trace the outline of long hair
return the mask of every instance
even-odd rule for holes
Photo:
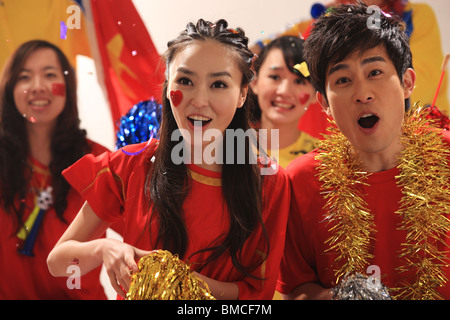
[[[28,160],[30,156],[30,149],[25,120],[23,116],[18,112],[15,102],[13,92],[22,68],[31,54],[40,49],[49,48],[56,53],[64,75],[66,91],[66,102],[63,110],[58,117],[51,139],[51,160],[49,168],[51,173],[54,200],[53,205],[57,215],[62,221],[66,222],[63,215],[67,205],[66,199],[70,186],[60,173],[80,158],[90,150],[86,136],[86,131],[79,128],[80,121],[78,116],[75,73],[68,60],[59,48],[48,42],[40,40],[34,40],[22,44],[9,59],[3,71],[0,83],[0,202],[9,214],[15,214],[18,223],[17,228],[21,227],[25,208],[23,200],[27,194],[31,177],[31,170]]]
[[[183,218],[183,203],[189,191],[189,173],[184,162],[178,165],[174,164],[171,158],[171,151],[179,142],[171,140],[171,135],[178,127],[171,110],[170,102],[167,98],[168,83],[167,76],[163,87],[162,102],[162,122],[160,130],[160,144],[156,151],[154,164],[148,174],[146,184],[146,193],[149,199],[154,205],[152,212],[152,219],[157,219],[159,226],[157,241],[162,243],[164,248],[183,257],[185,255],[188,233]],[[246,240],[259,225],[267,239],[262,217],[262,178],[257,165],[248,161],[244,164],[233,164],[225,163],[222,167],[222,191],[230,216],[230,228],[228,234],[218,237],[219,245],[202,249],[196,252],[211,251],[210,257],[204,262],[202,267],[217,258],[225,252],[230,253],[234,266],[244,274],[249,274],[250,270],[260,264],[262,260],[256,262],[251,266],[245,266],[241,264],[241,250]],[[189,44],[195,41],[215,40],[235,51],[239,67],[243,75],[242,85],[248,85],[253,78],[254,74],[251,68],[253,53],[247,48],[248,40],[243,30],[239,29],[228,29],[228,23],[224,20],[219,20],[215,24],[200,19],[197,24],[189,23],[179,37],[168,43],[168,49],[165,55],[166,65],[169,66],[174,57]],[[250,99],[247,99],[242,108],[238,108],[230,124],[227,129],[249,129],[248,114]],[[225,134],[223,154],[225,155],[226,136]],[[246,147],[247,161],[251,156]],[[251,141],[246,141],[247,146]],[[234,155],[238,156],[235,149]]]

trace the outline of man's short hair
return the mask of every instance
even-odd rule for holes
[[[412,58],[407,36],[403,22],[399,19],[383,12],[377,7],[369,7],[360,1],[356,4],[348,5],[340,5],[331,9],[316,20],[310,34],[305,43],[305,53],[308,66],[311,76],[311,82],[315,88],[319,92],[326,98],[325,88],[326,74],[329,67],[343,60],[352,53],[357,52],[363,53],[380,45],[384,47],[397,72],[399,79],[403,82],[403,75],[408,68],[412,68]]]

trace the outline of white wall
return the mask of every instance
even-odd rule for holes
[[[228,21],[231,27],[243,27],[252,44],[258,39],[268,37],[284,30],[297,21],[310,18],[310,9],[313,3],[320,2],[325,3],[330,1],[322,0],[234,0],[196,0],[192,1],[180,0],[133,0],[151,36],[158,51],[162,53],[166,48],[167,41],[177,36],[189,21],[196,21],[200,18],[212,21],[224,18]],[[90,59],[81,57],[78,63],[79,103],[82,126],[87,129],[90,138],[112,149],[115,144],[115,135],[106,99],[103,92],[97,83],[95,67]],[[448,32],[450,28],[450,0],[416,0],[429,4],[435,11],[440,27],[444,53],[450,53],[450,37]],[[450,91],[450,82],[448,92]]]

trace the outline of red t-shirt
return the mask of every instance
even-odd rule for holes
[[[150,211],[144,188],[148,169],[148,164],[158,144],[155,139],[148,144],[144,143],[128,146],[113,153],[96,157],[89,155],[83,158],[63,173],[67,180],[84,196],[95,212],[102,219],[112,223],[124,217],[124,242],[144,250],[161,249],[154,246],[158,228],[157,223],[148,223]],[[287,219],[289,207],[289,183],[281,167],[276,174],[265,176],[263,191],[263,218],[270,242],[270,250],[266,261],[251,274],[264,280],[253,279],[242,275],[233,265],[230,256],[226,253],[200,270],[203,275],[221,281],[238,282],[240,299],[272,299],[274,292],[284,245]],[[185,257],[190,257],[193,253],[211,246],[218,237],[227,233],[229,226],[229,213],[222,193],[220,172],[213,172],[191,164],[187,166],[190,174],[190,191],[183,205],[185,223],[188,233],[188,242]],[[243,264],[249,264],[257,254],[265,254],[265,243],[261,228],[257,227],[246,241],[242,250]],[[188,263],[193,263],[205,260],[210,255],[210,251],[192,255]],[[191,268],[196,269],[195,263]]]
[[[323,208],[327,204],[321,193],[321,183],[317,178],[318,170],[316,169],[319,163],[315,158],[320,151],[316,150],[296,159],[286,168],[286,173],[291,180],[291,209],[288,223],[285,250],[281,265],[279,279],[277,285],[277,290],[285,294],[289,293],[301,284],[312,282],[318,283],[328,289],[336,285],[336,279],[333,269],[337,255],[326,250],[330,247],[324,242],[332,236],[330,229],[332,225],[325,221],[326,212]],[[405,243],[406,232],[397,229],[402,219],[396,212],[399,208],[399,202],[402,197],[402,190],[397,184],[396,177],[400,170],[396,167],[389,170],[371,174],[366,181],[369,186],[362,186],[361,191],[364,200],[373,215],[376,228],[375,239],[372,243],[374,257],[369,264],[379,266],[382,283],[391,288],[399,287],[402,280],[409,275],[414,275],[414,269],[409,273],[400,273],[395,269],[405,264],[398,256],[403,247],[401,243]],[[450,299],[450,282],[439,291],[445,299]],[[443,138],[450,144],[450,136],[446,131]],[[450,279],[450,267],[443,270]],[[450,233],[445,240],[450,244]]]
[[[34,256],[21,255],[17,250],[23,241],[17,235],[16,229],[17,225],[16,218],[9,214],[1,207],[0,212],[0,299],[107,299],[99,278],[101,268],[96,269],[77,280],[73,278],[56,278],[51,275],[48,269],[46,260],[48,255],[83,205],[84,200],[74,189],[70,189],[67,198],[67,207],[64,213],[65,223],[60,220],[52,207],[44,214],[33,250]],[[40,191],[51,185],[51,174],[48,167],[31,158],[29,162],[33,169],[32,184],[31,189],[37,188]],[[36,206],[36,192],[30,190],[26,198],[25,222]],[[100,145],[90,142],[92,149],[92,154],[98,155],[108,150]],[[76,276],[76,272],[69,270],[68,276]]]

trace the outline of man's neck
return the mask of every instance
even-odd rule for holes
[[[397,145],[393,146],[388,150],[382,152],[374,153],[360,153],[359,156],[361,163],[362,168],[364,171],[373,173],[375,172],[379,172],[391,169],[398,165],[398,157],[402,151],[402,144]]]

